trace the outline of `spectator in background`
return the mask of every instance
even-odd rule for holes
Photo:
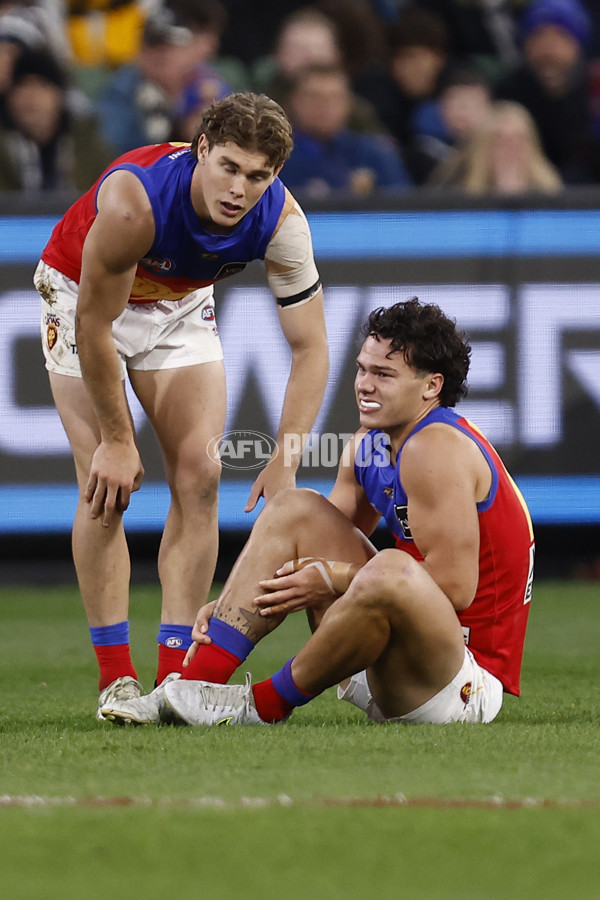
[[[195,93],[199,102],[194,108],[198,114],[211,103],[230,92],[229,86],[208,63],[216,54],[222,20],[214,15],[214,5],[206,6],[197,0],[191,0],[185,8],[181,3],[176,7],[161,7],[145,21],[141,50],[134,62],[117,71],[98,101],[104,136],[120,154],[140,146],[171,140],[174,128],[189,107],[190,97]]]
[[[436,97],[441,77],[449,60],[448,32],[442,18],[414,5],[403,11],[397,23],[390,27],[388,35],[388,51],[385,65],[360,76],[354,81],[354,89],[373,105],[383,125],[404,151],[406,165],[413,178],[418,179],[418,171],[414,170],[408,149],[412,139],[412,121],[416,108],[425,101]]]
[[[0,95],[2,107],[2,118],[4,114],[4,99],[12,81],[14,66],[23,49],[29,47],[34,48],[42,45],[42,34],[35,28],[22,28],[19,19],[17,26],[13,28],[14,18],[4,14],[0,14]]]
[[[356,78],[362,71],[367,70],[380,61],[383,55],[385,40],[385,32],[382,20],[379,15],[374,15],[372,4],[367,0],[346,0],[342,3],[337,0],[316,0],[316,5],[335,25],[344,67],[352,79]]]
[[[0,39],[14,39],[24,47],[31,49],[45,49],[50,52],[64,65],[70,60],[70,48],[64,25],[62,13],[63,0],[4,0],[0,0]]]
[[[60,4],[63,0],[47,0],[43,3],[27,2],[23,0],[15,0],[5,3],[0,1],[0,105],[3,101],[4,95],[11,82],[14,65],[22,50],[26,49],[33,50],[45,49],[50,52],[63,64],[67,63],[69,56],[68,43],[62,27],[62,20],[59,11],[56,16],[51,14],[53,4]]]
[[[286,109],[293,126],[294,148],[282,171],[281,180],[290,188],[320,198],[333,191],[346,191],[358,195],[366,195],[378,188],[404,188],[412,184],[394,144],[388,136],[361,134],[350,129],[349,124],[352,96],[348,75],[342,67],[334,65],[314,65],[301,70],[287,98]]]
[[[446,157],[452,148],[461,146],[482,124],[490,108],[491,94],[489,86],[483,75],[475,68],[466,64],[455,66],[443,77],[438,99],[427,101],[416,110],[412,126],[413,136],[407,151],[411,158],[413,175],[418,184],[424,183],[437,165]]]
[[[460,148],[451,155],[433,172],[430,180],[431,184],[458,188],[465,193],[473,195],[490,194],[507,196],[531,193],[555,194],[561,190],[562,182],[559,173],[544,154],[535,122],[526,109],[519,104],[508,101],[496,101],[492,106],[481,128]]]
[[[223,35],[223,52],[240,60],[249,70],[258,59],[267,55],[271,52],[283,19],[298,9],[307,5],[307,0],[285,0],[285,4],[278,0],[223,0],[223,3],[227,10],[229,23]]]
[[[249,69],[241,60],[231,55],[224,55],[221,49],[222,39],[229,20],[229,15],[226,3],[221,0],[159,0],[160,4],[174,10],[177,15],[183,20],[189,20],[193,23],[203,21],[212,25],[212,41],[208,58],[211,69],[216,70],[220,76],[229,86],[233,92],[245,92],[251,90],[251,82]]]
[[[178,106],[178,112],[175,118],[170,138],[174,141],[191,142],[197,132],[204,111],[211,105],[229,94],[230,89],[215,72],[207,67],[203,67],[204,71],[197,72],[193,81],[185,90]]]
[[[342,54],[335,25],[328,17],[314,6],[307,6],[292,13],[283,20],[274,43],[272,53],[259,57],[251,71],[254,89],[270,96],[278,103],[284,100],[298,73],[303,68],[316,64],[343,64]]]
[[[269,96],[283,105],[297,76],[306,67],[314,65],[331,65],[345,67],[344,57],[335,22],[327,15],[315,6],[306,6],[291,14],[283,20],[275,42],[273,53],[256,61],[251,71],[254,89]],[[383,127],[372,104],[356,94],[352,94],[349,125],[353,129],[358,131],[381,132]]]
[[[91,98],[96,99],[102,92],[114,71],[125,65],[133,63],[137,59],[141,49],[144,24],[148,17],[166,5],[178,12],[185,18],[191,6],[198,8],[198,12],[215,23],[215,30],[220,36],[226,27],[228,18],[225,6],[218,0],[170,0],[166,3],[161,0],[44,0],[62,5],[66,31],[79,85]],[[221,76],[236,90],[246,89],[248,85],[248,72],[241,62],[233,59],[213,59],[212,63],[218,70]]]
[[[51,55],[43,51],[24,50],[15,63],[11,84],[6,94],[6,121],[0,132],[0,190],[16,190],[26,192],[37,192],[47,190],[87,190],[111,161],[113,151],[103,143],[96,119],[88,113],[75,108],[69,103],[68,80],[65,71]]]
[[[100,92],[111,72],[135,59],[140,50],[142,30],[150,5],[142,0],[62,0],[64,24],[79,85],[90,97],[95,98]]]
[[[591,107],[590,79],[585,49],[590,39],[590,19],[583,5],[577,0],[535,0],[526,11],[521,22],[524,60],[520,66],[498,83],[495,92],[497,98],[510,100],[520,103],[528,109],[537,125],[545,153],[558,170],[566,183],[584,183],[598,180],[600,169],[598,163],[599,145],[594,135]]]
[[[447,27],[455,56],[464,62],[474,64],[491,84],[520,62],[519,36],[517,20],[528,0],[420,0],[421,5],[442,17]]]

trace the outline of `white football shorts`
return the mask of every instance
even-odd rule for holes
[[[123,379],[128,369],[143,370],[172,369],[221,360],[223,353],[215,321],[213,289],[209,286],[196,291],[177,301],[160,301],[143,304],[129,304],[113,324],[113,337],[121,362]],[[34,276],[34,284],[42,299],[41,333],[46,368],[52,372],[81,378],[75,335],[75,316],[79,285],[45,263],[40,261]]]
[[[469,649],[465,647],[465,658],[462,666],[452,682],[415,710],[400,717],[386,718],[376,704],[371,694],[366,671],[362,671],[353,676],[346,687],[338,686],[337,693],[338,699],[347,701],[363,710],[375,722],[397,722],[405,724],[448,724],[456,722],[475,723],[489,723],[496,717],[501,708],[503,700],[503,685],[498,679],[479,665]]]

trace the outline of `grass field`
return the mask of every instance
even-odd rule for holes
[[[490,726],[417,727],[375,726],[329,691],[275,729],[120,729],[94,721],[96,669],[77,592],[72,586],[39,589],[5,586],[1,590],[2,641],[0,659],[0,895],[7,900],[147,900],[192,894],[208,900],[361,900],[403,898],[414,900],[522,900],[600,899],[600,590],[597,585],[572,582],[539,582],[534,591],[520,700],[508,696],[499,718]],[[133,589],[131,623],[133,652],[141,680],[149,688],[153,682],[159,598],[154,586]],[[247,665],[258,680],[290,657],[308,633],[302,617],[294,616],[256,649]]]

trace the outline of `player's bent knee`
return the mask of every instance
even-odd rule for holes
[[[320,501],[325,500],[318,492],[307,488],[287,488],[278,492],[266,505],[265,511],[270,510],[272,515],[280,513],[284,514],[287,521],[297,522],[304,516],[314,517]]]
[[[376,603],[380,603],[388,598],[397,602],[417,589],[417,584],[421,574],[421,568],[416,560],[404,551],[389,548],[379,551],[357,574],[352,582],[353,591],[362,602],[371,600]]]

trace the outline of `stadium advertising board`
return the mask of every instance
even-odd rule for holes
[[[580,209],[514,209],[316,211],[309,213],[316,255],[326,292],[326,313],[331,352],[331,374],[324,402],[304,455],[298,483],[328,491],[344,442],[357,426],[352,385],[361,324],[370,309],[415,296],[440,305],[469,335],[473,348],[468,397],[461,410],[493,440],[517,480],[538,524],[563,525],[600,522],[600,211]],[[34,265],[58,215],[14,216],[0,214],[0,529],[3,533],[68,531],[75,505],[73,465],[62,427],[52,404],[39,345],[39,303],[31,282]],[[224,465],[220,510],[221,528],[248,528],[254,519],[242,511],[255,472],[270,453],[289,369],[289,351],[280,333],[276,308],[258,263],[216,287],[217,320],[225,352],[229,396],[226,432],[215,437],[207,453],[219,452]],[[130,397],[147,477],[126,515],[129,530],[158,530],[163,524],[168,500],[158,449],[137,399]]]

